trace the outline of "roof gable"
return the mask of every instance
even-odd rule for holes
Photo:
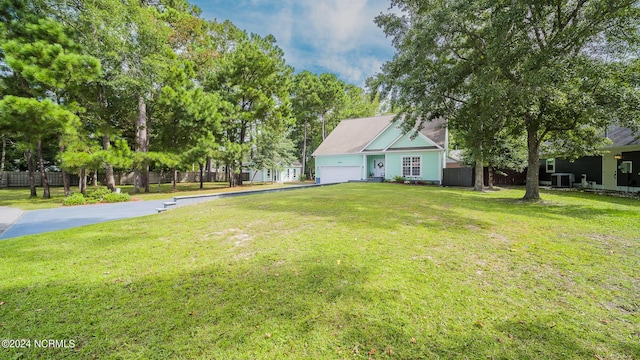
[[[382,151],[386,149],[395,142],[398,138],[402,136],[402,130],[399,124],[390,123],[390,125],[383,132],[379,134],[365,147],[360,150],[367,151]]]
[[[415,134],[414,132],[405,134],[391,145],[388,150],[415,148],[419,147],[422,148],[438,148],[437,144],[429,139],[421,133]]]

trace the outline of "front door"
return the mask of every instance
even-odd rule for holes
[[[385,160],[383,159],[378,159],[374,160],[374,177],[385,177]]]

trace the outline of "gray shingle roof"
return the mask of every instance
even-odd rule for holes
[[[313,156],[322,155],[328,155],[351,154],[360,152],[367,145],[383,132],[391,123],[395,115],[382,116],[343,120],[338,125],[326,138],[313,154]],[[432,122],[426,122],[423,129],[419,131],[444,149],[446,142],[446,130],[444,126],[444,120],[440,119]]]
[[[640,145],[640,134],[635,134],[631,129],[623,127],[614,126],[610,126],[607,132],[607,136],[613,143],[612,147],[618,147],[632,145]]]
[[[394,115],[384,116],[343,120],[338,125],[325,139],[312,155],[332,155],[358,153],[362,149],[385,129],[389,126],[394,117]]]

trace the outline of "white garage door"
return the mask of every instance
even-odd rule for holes
[[[346,182],[350,180],[361,180],[361,167],[357,166],[325,166],[320,168],[320,181],[322,184],[333,183]]]

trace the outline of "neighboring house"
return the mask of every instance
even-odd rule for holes
[[[443,120],[426,122],[423,129],[416,135],[414,131],[404,134],[400,123],[392,122],[394,115],[376,117],[342,120],[312,155],[316,160],[316,183],[334,183],[369,179],[388,180],[400,175],[406,179],[421,180],[440,184],[442,180],[442,170],[446,165],[447,131]]]
[[[276,182],[280,183],[298,181],[300,180],[300,175],[302,172],[302,166],[300,162],[297,161],[292,164],[279,170],[277,169],[249,170],[249,180],[253,182]]]
[[[581,187],[598,189],[636,192],[640,191],[640,138],[629,129],[621,127],[611,126],[604,135],[612,141],[612,145],[606,148],[602,156],[581,157],[572,162],[558,158],[542,159],[540,167],[540,185],[567,186]]]
[[[465,167],[463,159],[463,151],[461,150],[450,150],[448,154],[446,165],[446,168],[460,168]]]

